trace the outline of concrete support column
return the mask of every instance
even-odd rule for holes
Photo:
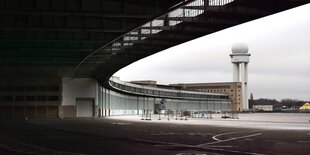
[[[242,90],[242,98],[241,98],[243,105],[243,110],[246,110],[247,108],[245,102],[245,95],[246,97],[245,92],[245,82],[244,84],[245,77],[244,75],[245,71],[245,64],[244,63],[240,63],[240,67],[241,79],[240,79]]]
[[[235,63],[233,65],[233,82],[239,82],[240,77],[239,68],[239,64]]]
[[[243,95],[244,95],[245,102],[244,102],[246,109],[244,110],[249,110],[248,95],[248,84],[247,86],[248,80],[248,65],[249,64],[245,63],[244,68],[244,75],[243,73],[244,77],[244,91],[245,91]]]

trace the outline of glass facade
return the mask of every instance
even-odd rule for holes
[[[155,104],[160,104],[164,98],[164,105],[166,110],[191,111],[211,111],[213,112],[230,111],[231,107],[231,104],[228,98],[228,95],[222,94],[210,94],[197,92],[174,90],[162,89],[147,87],[140,88],[131,84],[127,85],[123,83],[122,84],[111,81],[110,80],[110,84],[116,88],[118,88],[118,92],[101,87],[98,95],[99,97],[99,102],[98,106],[99,112],[99,116],[127,115],[136,115],[141,114],[145,111],[151,111],[153,114],[154,110]]]

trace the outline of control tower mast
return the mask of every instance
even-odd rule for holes
[[[232,46],[232,54],[230,54],[231,60],[231,61],[233,64],[233,82],[241,82],[242,90],[242,102],[241,102],[243,109],[241,110],[246,111],[250,110],[249,109],[248,98],[248,90],[247,86],[248,78],[248,66],[250,54],[248,52],[248,48],[247,44],[243,43],[237,43]]]

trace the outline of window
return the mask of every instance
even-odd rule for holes
[[[40,92],[42,92],[47,91],[47,87],[45,86],[37,86],[37,90]]]
[[[20,102],[20,101],[24,101],[24,96],[15,96],[15,101]]]
[[[130,87],[129,86],[125,86],[125,90],[128,91],[130,91]]]
[[[36,91],[36,87],[34,86],[26,86],[25,89],[27,91]]]
[[[24,91],[24,86],[15,86],[14,89],[15,91],[20,92]]]
[[[159,91],[154,91],[154,95],[159,95]]]
[[[35,96],[26,96],[26,101],[35,101]]]
[[[192,98],[194,96],[191,94],[185,94],[185,97],[189,97]]]
[[[13,96],[3,96],[3,101],[13,101]]]
[[[200,95],[198,94],[193,94],[193,97],[196,98],[200,98]]]
[[[47,96],[37,96],[37,101],[47,101]]]
[[[165,92],[161,91],[160,92],[160,96],[165,96],[167,94]]]
[[[13,91],[13,87],[11,86],[4,86],[3,89],[4,92],[8,92]]]
[[[220,96],[217,96],[214,98],[219,99],[220,99]]]
[[[147,94],[153,94],[153,90],[147,90]]]
[[[58,101],[58,96],[49,96],[48,99],[48,101]]]
[[[57,86],[50,86],[46,89],[48,89],[48,91],[58,91],[59,89],[59,87]]]
[[[166,96],[171,96],[171,92],[166,92]]]
[[[138,93],[143,93],[143,90],[140,88],[138,88],[136,89]]]
[[[134,88],[133,91],[135,92],[139,92],[139,89],[138,88]]]

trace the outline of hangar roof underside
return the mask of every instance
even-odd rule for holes
[[[0,67],[1,71],[0,75],[14,76],[18,75],[39,76],[71,76],[74,67],[96,49],[136,27],[148,21],[155,16],[165,12],[174,5],[182,0],[85,0],[0,0]]]
[[[310,0],[191,0],[185,1],[177,0],[65,0],[2,0],[0,6],[0,76],[59,76],[92,77],[103,83],[118,70],[140,59],[168,48],[205,35],[233,26],[308,3]]]

